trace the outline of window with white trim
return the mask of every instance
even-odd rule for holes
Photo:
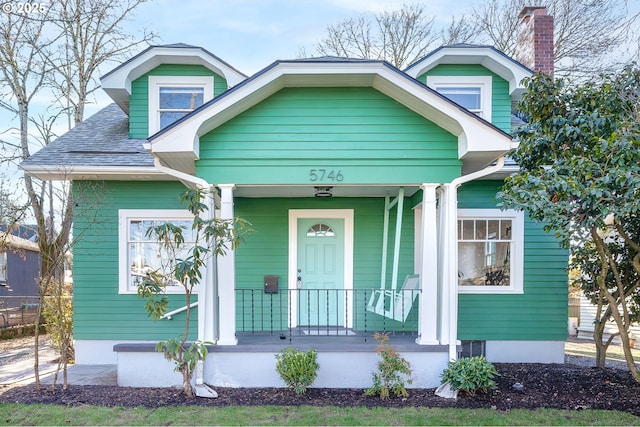
[[[523,262],[524,218],[522,212],[514,211],[503,211],[496,209],[460,209],[458,213],[457,231],[458,237],[458,284],[460,293],[523,293]]]
[[[213,98],[213,76],[188,76],[184,77],[166,76],[148,76],[149,92],[148,104],[149,108],[149,135],[155,133],[188,114]]]
[[[488,121],[491,121],[491,116],[492,76],[427,76],[427,85],[431,88],[470,111]]]
[[[193,215],[185,210],[132,210],[120,209],[119,214],[119,294],[132,294],[137,293],[137,287],[150,272],[156,271],[169,277],[177,258],[184,258],[187,254],[189,243],[195,243],[195,236],[192,231]],[[186,244],[179,254],[174,255],[161,248],[155,236],[148,234],[148,229],[168,222],[181,227]],[[184,293],[183,287],[178,283],[165,289],[167,293]]]

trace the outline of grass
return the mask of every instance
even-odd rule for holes
[[[55,405],[0,404],[0,424],[7,425],[640,425],[640,418],[624,412],[597,410],[570,411],[549,409],[498,411],[490,409],[424,408],[417,407],[405,408],[339,408],[335,407],[285,406],[233,407],[213,408],[192,406],[184,407],[163,407],[158,409],[85,406],[70,407]]]

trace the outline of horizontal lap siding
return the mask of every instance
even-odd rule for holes
[[[199,175],[211,182],[233,182],[237,184],[310,184],[310,170],[320,168],[342,172],[342,180],[327,180],[323,183],[360,183],[364,184],[447,181],[459,175],[461,163],[457,158],[457,138],[388,97],[371,88],[285,88],[200,138],[200,159],[196,164]]]
[[[84,203],[82,189],[86,182],[74,182],[74,195],[78,204],[74,214],[74,237],[78,240],[74,247],[74,338],[81,340],[157,340],[175,337],[183,331],[184,314],[178,314],[171,320],[160,320],[154,323],[144,310],[144,301],[136,295],[118,295],[119,282],[118,265],[118,209],[184,209],[177,197],[186,190],[181,184],[165,182],[107,182],[101,188],[97,204]],[[170,295],[170,310],[185,306],[184,295]],[[193,338],[197,333],[197,307],[192,313],[190,325]]]
[[[463,294],[459,295],[459,340],[565,340],[567,331],[566,327],[568,306],[567,285],[567,272],[568,252],[560,247],[553,235],[544,232],[543,226],[525,217],[524,294],[509,295]],[[459,191],[459,208],[495,208],[495,195],[502,183],[497,181],[476,181],[462,186]]]
[[[222,93],[227,90],[227,82],[223,77],[200,65],[192,65],[162,64],[155,68],[151,71],[134,80],[131,85],[130,108],[130,126],[129,137],[145,139],[148,137],[148,76],[214,76],[214,96],[218,96]]]
[[[426,79],[427,75],[442,76],[492,76],[492,123],[499,128],[507,133],[511,133],[511,99],[509,93],[509,84],[510,83],[481,65],[473,64],[457,64],[453,65],[449,64],[444,64],[435,67],[424,74],[418,77],[418,80],[426,84]]]
[[[282,314],[276,307],[274,312],[276,319],[282,319],[283,325],[276,323],[275,328],[279,326],[286,327],[288,302],[287,298],[288,280],[288,219],[289,209],[354,209],[354,289],[378,289],[380,285],[383,225],[384,199],[378,198],[351,198],[311,199],[277,198],[270,199],[238,198],[234,200],[235,215],[251,222],[251,227],[254,231],[245,236],[243,244],[236,251],[236,288],[257,290],[253,295],[258,303],[251,307],[250,293],[246,292],[247,299],[237,301],[237,324],[239,329],[243,328],[243,320],[246,327],[253,314],[260,320],[262,312],[267,313],[272,309],[270,297],[262,292],[264,275],[279,275],[279,294],[273,297],[275,302],[284,301]],[[406,202],[404,210],[399,270],[399,283],[401,284],[404,276],[413,272],[413,213]],[[390,243],[389,252],[388,281],[391,277],[391,264],[393,249]],[[263,328],[269,330],[270,322],[258,322],[258,329]],[[395,231],[393,224],[390,228],[391,242]],[[357,307],[361,313],[364,307]],[[392,213],[395,219],[395,209]]]

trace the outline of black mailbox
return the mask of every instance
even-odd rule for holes
[[[276,275],[265,275],[264,278],[264,292],[267,293],[277,293],[278,291],[278,276]]]

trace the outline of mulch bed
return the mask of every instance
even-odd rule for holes
[[[640,384],[634,381],[630,372],[608,368],[604,369],[583,367],[569,364],[495,364],[500,375],[497,379],[498,389],[474,396],[459,396],[457,400],[440,398],[434,395],[434,389],[411,389],[409,398],[393,398],[383,401],[376,397],[365,396],[362,389],[333,389],[311,388],[303,395],[297,395],[288,389],[268,388],[215,388],[219,395],[217,399],[196,398],[188,399],[178,389],[164,388],[139,388],[96,386],[69,386],[69,390],[62,390],[60,386],[54,391],[48,385],[40,392],[36,392],[33,385],[0,390],[0,402],[59,404],[64,405],[89,405],[135,407],[150,407],[197,405],[217,407],[235,405],[279,405],[294,406],[298,405],[352,407],[405,407],[409,406],[430,407],[485,408],[504,410],[516,408],[551,408],[575,410],[592,409],[621,410],[640,416]],[[524,384],[524,390],[518,391],[513,389],[514,382]]]

